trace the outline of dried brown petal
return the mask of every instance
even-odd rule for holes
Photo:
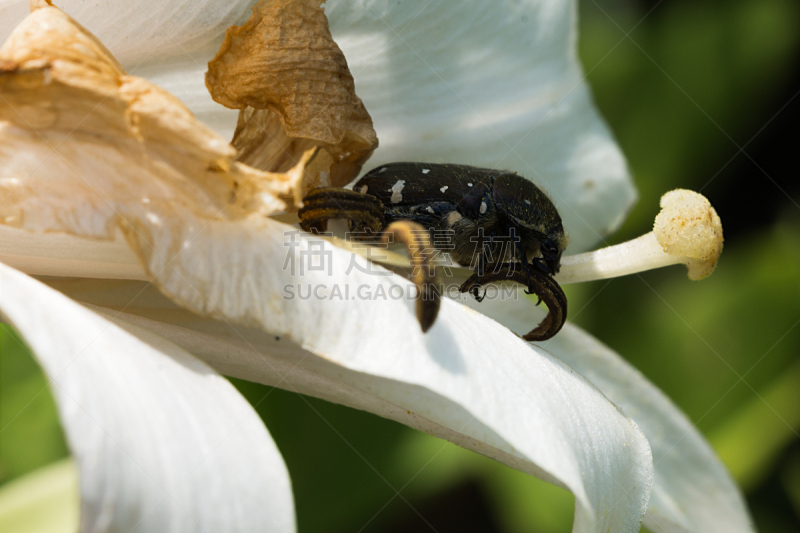
[[[202,219],[237,219],[254,214],[263,215],[292,208],[301,199],[303,166],[314,156],[314,149],[300,155],[300,165],[283,175],[260,171],[235,161],[236,149],[200,122],[178,99],[143,79],[127,75],[101,43],[67,15],[51,5],[37,9],[18,26],[0,50],[0,222],[42,231],[60,231],[103,238],[113,238],[118,229],[143,218],[163,220],[176,211],[187,211]]]
[[[371,118],[355,92],[354,82],[343,54],[331,37],[321,0],[262,0],[253,7],[253,16],[242,26],[229,28],[220,51],[210,63],[206,78],[207,87],[216,101],[228,107],[242,109],[233,144],[239,152],[239,161],[263,170],[284,171],[295,165],[299,155],[313,146],[322,147],[329,154],[330,168],[319,168],[306,178],[316,186],[342,186],[355,177],[378,144]]]

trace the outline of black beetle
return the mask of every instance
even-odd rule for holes
[[[560,260],[567,243],[560,215],[551,200],[532,182],[514,173],[462,165],[400,162],[384,165],[370,171],[353,185],[355,191],[376,197],[383,203],[385,210],[385,223],[403,219],[411,220],[431,230],[442,230],[437,236],[439,243],[449,235],[451,240],[446,244],[454,260],[463,265],[474,265],[481,276],[486,262],[503,263],[520,260],[527,275],[530,260],[545,274],[555,275],[560,267]],[[511,241],[502,239],[512,239],[514,248],[504,245]],[[482,254],[475,258],[477,250]]]
[[[462,291],[470,291],[480,302],[479,289],[483,281],[497,281],[498,266],[509,272],[506,277],[527,283],[527,293],[537,293],[547,304],[551,314],[546,332],[538,328],[524,337],[528,340],[543,340],[552,336],[562,327],[566,314],[566,299],[557,283],[551,277],[559,271],[561,257],[568,242],[559,213],[547,195],[530,181],[514,173],[462,165],[399,162],[383,165],[372,170],[355,183],[353,191],[335,188],[315,189],[304,200],[304,206],[300,211],[301,225],[307,230],[323,228],[324,220],[335,218],[349,218],[351,231],[375,234],[386,229],[392,222],[408,220],[428,229],[435,247],[445,250],[460,264],[474,268],[476,274],[462,286]],[[483,277],[487,264],[495,264],[494,275]],[[512,275],[521,265],[524,276]]]

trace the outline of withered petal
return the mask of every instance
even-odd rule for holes
[[[355,177],[379,143],[372,122],[361,100],[355,93],[355,85],[343,53],[332,38],[320,0],[262,0],[253,7],[253,16],[243,25],[229,28],[220,51],[210,63],[206,78],[206,84],[214,99],[225,106],[241,110],[233,144],[239,152],[239,160],[259,169],[280,172],[294,166],[300,155],[311,147],[320,146],[329,154],[330,168],[320,167],[307,186],[342,186]]]

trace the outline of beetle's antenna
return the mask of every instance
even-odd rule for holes
[[[362,229],[369,230],[373,233],[378,233],[384,224],[384,210],[383,205],[377,198],[346,189],[331,187],[313,189],[303,200],[304,206],[298,211],[301,227],[306,231],[325,232],[328,219],[347,219],[355,221]]]

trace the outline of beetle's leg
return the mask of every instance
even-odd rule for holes
[[[552,269],[548,266],[544,257],[535,257],[532,264],[536,266],[539,270],[545,274],[552,275]]]
[[[487,260],[485,248],[482,245],[480,255],[479,255],[477,268],[475,272],[479,281],[482,276],[483,277],[485,273]],[[470,293],[475,299],[478,302],[482,302],[486,295],[486,289],[481,297],[480,292],[481,284],[478,280],[472,287]]]
[[[527,287],[524,291],[526,295],[536,294],[531,279],[531,264],[527,260],[527,251],[521,243],[519,238],[515,236],[514,242],[520,255],[520,261],[522,264],[526,277]],[[538,306],[542,301],[540,296],[536,305]]]
[[[561,329],[566,320],[567,310],[567,302],[566,297],[558,284],[551,276],[536,269],[531,269],[531,281],[536,293],[546,303],[549,313],[541,323],[522,338],[528,341],[541,341],[549,339]],[[485,284],[494,281],[504,281],[510,278],[519,283],[527,282],[527,276],[512,264],[507,264],[498,272],[490,272],[480,281]],[[460,288],[461,293],[471,291],[478,280],[477,274],[473,274]]]
[[[480,295],[480,291],[478,290],[483,286],[479,283],[481,282],[477,282],[472,286],[471,290],[471,293],[475,300],[480,303],[484,300],[487,291],[485,289],[483,295]]]
[[[542,272],[546,275],[552,275],[552,271],[548,265],[544,256],[542,257],[538,257],[534,259],[531,265],[536,266],[538,270]],[[540,295],[536,305],[541,304],[542,300]],[[530,273],[528,276],[529,288],[530,291]],[[531,294],[527,289],[525,294]]]
[[[538,298],[536,305],[537,306],[541,304],[542,300],[541,296],[537,294],[532,285],[531,276],[531,268],[530,264],[526,263],[524,268],[526,275],[527,287],[524,291],[526,295],[536,294]]]
[[[385,218],[383,205],[381,201],[373,196],[342,188],[327,187],[314,189],[307,194],[303,201],[303,207],[298,211],[301,227],[305,230],[311,232],[315,230],[319,232],[326,230],[328,219],[347,219],[355,223],[355,225],[375,234],[379,233],[383,226]]]
[[[482,242],[480,242],[481,250],[478,258],[478,262],[476,271],[475,271],[479,278],[484,276],[486,268],[487,260],[487,256],[486,249]]]
[[[414,270],[413,275],[413,280],[418,290],[418,298],[416,302],[416,316],[423,332],[425,332],[432,326],[436,319],[441,305],[441,289],[437,283],[435,269],[431,259],[435,256],[431,250],[430,236],[428,230],[415,222],[408,220],[401,220],[390,223],[383,231],[382,242],[388,243],[390,234],[406,246]]]
[[[526,274],[527,287],[524,291],[526,295],[536,294],[538,296],[538,300],[536,306],[540,305],[542,301],[542,297],[537,293],[533,287],[533,284],[531,278],[531,271],[532,267],[529,263],[525,262],[524,265],[525,274]]]

